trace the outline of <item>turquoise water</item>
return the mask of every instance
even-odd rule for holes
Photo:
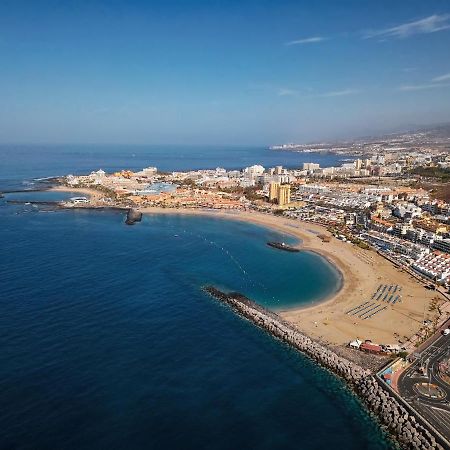
[[[167,256],[172,262],[172,275],[179,273],[181,278],[195,286],[212,284],[227,290],[236,290],[245,294],[267,307],[274,309],[282,309],[310,304],[331,295],[339,289],[341,280],[338,271],[317,254],[309,252],[290,253],[274,249],[265,244],[269,241],[282,241],[293,243],[298,242],[288,235],[278,233],[266,228],[238,221],[192,216],[155,216],[145,217],[141,226],[145,229],[146,239],[161,239],[168,243]],[[188,256],[192,260],[187,264],[183,259],[178,260],[179,251]]]
[[[341,381],[208,296],[200,288],[209,283],[242,292],[272,309],[311,303],[332,293],[339,285],[339,274],[319,256],[307,252],[289,253],[270,249],[267,240],[284,240],[292,243],[293,239],[259,226],[228,220],[182,216],[148,216],[135,226],[124,226],[125,215],[110,211],[50,211],[28,205],[10,205],[0,198],[1,257],[0,262],[0,449],[9,449],[279,449],[393,449],[375,423]],[[23,200],[27,194],[38,200],[40,193],[19,194]]]

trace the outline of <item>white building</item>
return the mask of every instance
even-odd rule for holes
[[[148,167],[143,169],[142,168],[141,174],[145,176],[152,176],[156,174],[157,172],[157,168],[155,167]]]
[[[320,169],[320,164],[316,163],[303,163],[303,170],[305,170],[311,172],[317,169]]]
[[[247,167],[244,169],[244,173],[249,175],[252,178],[256,176],[262,175],[264,173],[265,169],[263,166],[259,165],[252,165],[254,166]]]
[[[422,257],[412,264],[412,266],[415,270],[424,275],[441,284],[445,283],[450,277],[450,255],[437,252],[434,252],[429,254]]]

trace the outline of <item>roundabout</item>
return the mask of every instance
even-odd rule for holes
[[[421,396],[436,400],[442,400],[446,398],[446,392],[442,388],[435,384],[426,382],[421,382],[413,384],[413,389]]]

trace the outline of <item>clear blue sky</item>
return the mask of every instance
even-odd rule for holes
[[[290,141],[303,141],[362,135],[408,125],[450,121],[450,2],[441,0],[313,1],[146,1],[130,0],[90,1],[1,0],[0,5],[0,142],[61,143],[166,143],[265,144]]]

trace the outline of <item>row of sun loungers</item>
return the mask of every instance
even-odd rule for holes
[[[378,301],[380,300],[390,302],[395,294],[395,293],[400,291],[401,287],[397,285],[379,285],[377,291],[373,294],[371,298],[372,300],[376,299]]]
[[[363,320],[368,319],[387,308],[387,306],[384,306],[375,302],[365,302],[353,308],[346,313],[349,315],[356,316],[363,319]]]
[[[400,292],[402,288],[398,285],[382,285],[380,284],[375,292],[371,297],[371,301],[366,301],[355,307],[345,313],[352,316],[356,316],[364,320],[368,319],[388,308],[387,306],[376,302],[380,301],[392,304],[396,304],[397,302],[401,302]]]
[[[378,308],[379,308],[379,304],[373,304],[376,306],[371,306],[370,308],[366,310],[362,313],[358,315],[359,318],[363,318],[364,319],[371,313]]]
[[[354,308],[350,309],[352,310],[347,311],[347,314],[352,315],[356,315],[367,309],[371,307],[376,304],[373,302],[371,303],[367,301],[363,303]]]
[[[370,318],[382,311],[386,309],[388,307],[386,306],[378,305],[377,309],[372,311],[370,314],[363,317],[363,320],[369,319]]]

